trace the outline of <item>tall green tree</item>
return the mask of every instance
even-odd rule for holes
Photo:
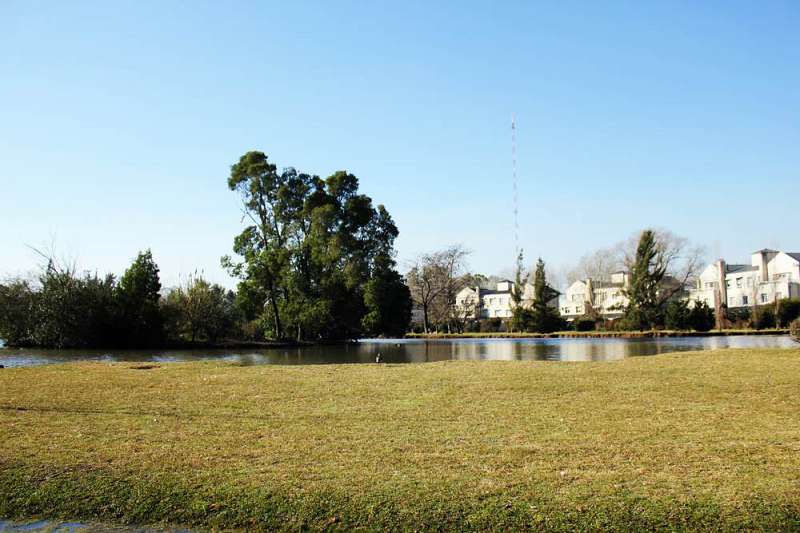
[[[625,292],[629,302],[625,310],[624,319],[627,327],[640,330],[653,328],[663,323],[663,302],[659,297],[659,288],[667,273],[667,264],[662,259],[654,231],[648,229],[642,232],[630,272],[630,282]]]
[[[223,264],[241,279],[239,289],[245,308],[270,324],[269,337],[304,340],[356,338],[362,334],[364,316],[368,313],[365,297],[365,286],[375,276],[388,279],[386,269],[394,270],[392,259],[397,229],[384,206],[374,207],[369,197],[358,193],[358,179],[350,173],[339,171],[325,179],[297,172],[293,167],[279,172],[263,152],[247,152],[232,168],[228,183],[230,189],[239,193],[249,224],[234,241],[234,251],[241,259],[223,258]],[[389,305],[384,299],[371,297],[371,305]],[[376,280],[372,296],[378,293]]]
[[[120,335],[125,339],[124,343],[130,346],[147,346],[156,345],[162,342],[164,337],[163,320],[159,304],[161,285],[159,274],[159,269],[154,260],[150,249],[138,254],[136,258],[120,279],[116,287],[116,297],[120,311]]]
[[[393,261],[388,261],[385,257],[380,260],[372,277],[364,286],[364,297],[366,312],[362,320],[362,326],[365,334],[372,336],[398,337],[403,335],[407,332],[411,318],[412,304],[410,290],[399,273],[394,268]]]
[[[534,299],[532,304],[531,321],[530,328],[537,332],[550,332],[555,331],[561,328],[563,324],[561,317],[557,309],[549,305],[549,302],[558,296],[558,292],[548,284],[546,277],[545,263],[540,257],[536,265],[533,284],[534,288]]]

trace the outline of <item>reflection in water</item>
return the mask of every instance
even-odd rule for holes
[[[610,361],[670,352],[727,348],[748,348],[797,347],[789,336],[721,336],[715,337],[655,338],[647,339],[461,339],[433,340],[405,339],[365,340],[358,343],[250,350],[120,350],[114,351],[92,350],[44,350],[0,348],[0,364],[9,367],[80,361],[117,362],[166,362],[207,360],[211,359],[229,361],[244,365],[281,364],[371,363],[380,352],[384,361],[390,363],[425,362],[453,360],[515,360]]]

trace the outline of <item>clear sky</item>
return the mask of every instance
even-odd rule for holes
[[[27,273],[37,261],[26,245],[42,245],[54,238],[59,250],[87,268],[120,273],[140,249],[151,247],[167,286],[197,268],[215,281],[233,285],[218,264],[242,226],[237,197],[225,188],[229,168],[246,150],[261,149],[277,164],[325,176],[340,168],[358,175],[363,191],[388,207],[401,231],[397,246],[401,262],[419,253],[459,241],[472,250],[472,269],[491,275],[513,264],[510,116],[517,113],[521,243],[529,259],[540,255],[553,266],[570,265],[586,251],[614,243],[646,225],[661,226],[709,246],[711,253],[739,262],[755,249],[770,246],[800,251],[797,223],[800,175],[800,2],[410,2],[202,2],[198,1],[50,2],[0,0],[0,273]]]

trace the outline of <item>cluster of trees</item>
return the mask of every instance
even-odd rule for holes
[[[289,168],[279,172],[262,152],[247,152],[232,166],[227,186],[240,195],[248,225],[234,240],[235,257],[223,256],[222,263],[239,281],[236,294],[193,275],[185,285],[162,293],[158,269],[149,251],[141,253],[121,278],[78,275],[75,268],[63,268],[50,259],[37,280],[15,280],[0,286],[0,335],[8,344],[62,347],[110,346],[154,346],[177,340],[189,342],[216,341],[229,336],[248,339],[342,340],[370,336],[402,336],[408,329],[412,306],[409,288],[396,268],[394,242],[399,232],[387,210],[359,192],[357,177],[342,170],[324,179]]]
[[[598,250],[581,258],[576,268],[570,271],[567,277],[570,282],[584,278],[609,279],[613,272],[626,271],[629,276],[629,284],[623,291],[629,302],[623,309],[623,317],[612,324],[606,324],[589,305],[585,315],[574,322],[576,329],[591,329],[606,327],[623,330],[644,330],[664,328],[673,329],[707,331],[713,327],[715,322],[714,310],[700,302],[689,303],[685,300],[687,284],[698,276],[705,254],[704,248],[692,245],[686,238],[677,236],[666,230],[647,229],[611,247]]]
[[[373,206],[371,198],[358,192],[359,180],[350,173],[339,171],[324,179],[288,168],[280,172],[263,152],[251,151],[242,156],[232,167],[228,187],[239,194],[248,225],[234,240],[235,258],[223,257],[223,265],[239,280],[237,296],[246,320],[271,338],[313,341],[357,338],[363,336],[396,336],[406,333],[411,314],[411,299],[409,290],[396,268],[394,245],[398,230],[384,205]]]
[[[237,324],[237,312],[231,304],[233,295],[217,285],[211,285],[200,278],[193,280],[187,287],[174,290],[163,297],[158,268],[149,250],[139,254],[119,280],[112,275],[102,277],[88,273],[79,274],[74,265],[65,265],[48,256],[39,275],[34,280],[16,279],[0,285],[0,336],[10,345],[66,348],[77,347],[149,347],[182,340],[216,340],[222,336],[232,334]]]
[[[499,278],[470,272],[467,265],[468,252],[462,245],[452,245],[444,249],[420,255],[412,261],[406,277],[413,301],[420,313],[422,331],[426,333],[437,331],[451,332],[479,331],[490,332],[507,331],[549,332],[564,328],[564,323],[557,309],[546,304],[559,294],[548,282],[544,263],[540,258],[534,268],[532,302],[523,301],[530,275],[525,272],[522,266],[522,253],[518,258],[514,284],[512,318],[508,320],[494,317],[481,319],[478,313],[479,301],[464,305],[456,303],[456,295],[465,287],[475,288],[494,289]]]

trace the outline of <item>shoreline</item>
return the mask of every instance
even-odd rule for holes
[[[174,350],[223,350],[292,348],[299,347],[335,345],[359,342],[355,340],[319,341],[311,342],[289,341],[237,341],[233,340],[216,342],[170,342],[153,346],[129,346],[123,347],[102,345],[98,346],[68,347],[45,347],[25,344],[19,345],[3,344],[0,339],[0,349],[60,350],[70,351],[79,350],[103,350],[124,351],[134,351],[153,350],[157,351]]]
[[[439,340],[446,339],[537,339],[564,338],[568,339],[579,338],[622,338],[626,339],[647,338],[713,337],[740,336],[758,336],[789,335],[791,331],[787,328],[777,328],[775,329],[753,330],[712,330],[707,332],[662,330],[642,331],[609,331],[575,332],[566,331],[549,333],[530,333],[526,332],[516,333],[501,332],[469,333],[410,333],[405,335],[405,339]]]

